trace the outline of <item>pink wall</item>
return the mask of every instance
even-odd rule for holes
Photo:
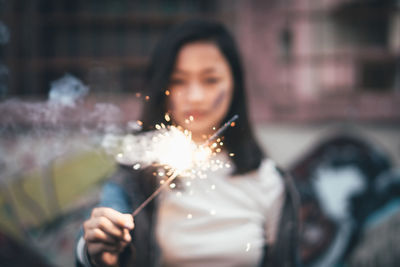
[[[357,87],[357,80],[359,73],[356,62],[359,58],[368,57],[369,50],[351,50],[347,47],[338,45],[324,51],[317,50],[317,41],[321,32],[315,31],[322,16],[329,16],[331,9],[349,1],[322,1],[319,6],[308,6],[309,1],[299,0],[297,1],[239,1],[238,8],[236,34],[242,53],[246,71],[247,84],[249,91],[249,103],[253,119],[260,122],[267,121],[312,121],[331,120],[380,121],[398,122],[400,118],[400,90],[387,90],[380,92],[367,91]],[[292,33],[292,60],[286,64],[282,58],[282,48],[280,44],[280,34],[287,24]]]

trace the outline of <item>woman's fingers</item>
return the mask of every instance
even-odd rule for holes
[[[100,229],[109,235],[118,240],[123,240],[125,239],[124,232],[124,228],[119,227],[112,222],[109,218],[101,216],[102,217],[97,217],[93,219],[93,225],[95,225],[95,228]]]
[[[90,219],[84,222],[84,238],[87,243],[88,252],[91,257],[97,261],[105,263],[108,262],[114,262],[117,257],[131,240],[131,237],[129,231],[134,228],[134,222],[131,214],[123,214],[110,208],[102,207],[93,209]],[[103,259],[103,256],[108,259]]]
[[[91,229],[85,232],[84,239],[88,242],[94,243],[95,242],[101,242],[105,243],[109,245],[114,245],[121,241],[120,240],[115,238],[112,236],[106,233],[102,230],[98,228],[93,228],[95,229]]]
[[[92,213],[92,217],[84,223],[85,233],[89,233],[90,229],[99,229],[117,240],[122,240],[128,242],[132,239],[131,238],[129,232],[134,226],[133,219],[132,215],[128,214],[123,214],[109,208],[95,208]],[[92,235],[99,233],[90,233]],[[99,239],[99,236],[94,236]],[[107,240],[111,241],[108,237]]]
[[[129,242],[131,241],[131,237],[130,233],[128,229],[124,229],[124,241]]]
[[[89,242],[98,242],[102,241],[109,244],[112,244],[123,241],[124,242],[129,242],[131,241],[131,237],[128,229],[122,229],[116,228],[111,223],[109,226],[105,226],[91,227],[85,230],[85,232],[84,239]],[[98,224],[92,223],[96,226]]]
[[[90,247],[89,245],[88,247],[88,251],[90,255],[97,255],[102,253],[107,252],[111,253],[116,254],[120,253],[126,245],[126,242],[125,244],[113,245],[109,245],[104,243],[98,242],[100,243],[91,243]]]
[[[133,216],[130,214],[124,214],[117,211],[113,209],[104,207],[100,207],[102,208],[95,208],[92,213],[92,217],[105,217],[112,221],[115,225],[122,228],[126,228],[130,230],[134,228]]]

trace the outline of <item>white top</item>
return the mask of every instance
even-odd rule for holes
[[[265,160],[258,170],[242,176],[230,176],[231,169],[225,168],[206,173],[207,179],[180,178],[180,188],[163,191],[159,197],[159,210],[156,231],[156,236],[162,252],[163,266],[189,267],[206,266],[220,267],[225,266],[257,266],[261,260],[264,243],[274,243],[279,218],[283,202],[284,188],[282,179],[271,160]]]

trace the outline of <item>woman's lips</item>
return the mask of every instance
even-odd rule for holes
[[[200,119],[204,118],[207,114],[207,112],[205,111],[200,111],[196,110],[196,111],[185,112],[185,116],[186,118],[190,118],[190,116],[194,116],[193,117],[194,120],[199,119]]]

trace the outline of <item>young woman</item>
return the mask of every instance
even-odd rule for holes
[[[189,21],[171,29],[158,44],[146,76],[147,94],[150,98],[144,105],[142,117],[144,131],[153,129],[154,125],[164,121],[164,115],[168,112],[172,119],[171,124],[181,126],[191,131],[193,140],[200,144],[220,126],[234,115],[239,115],[236,125],[224,133],[224,147],[219,156],[233,167],[207,173],[208,178],[191,180],[190,188],[185,185],[185,176],[180,180],[182,193],[178,195],[173,189],[166,190],[133,219],[131,212],[137,207],[158,187],[159,183],[149,170],[136,171],[122,166],[105,186],[99,207],[94,209],[89,219],[83,224],[83,234],[77,245],[77,266],[297,266],[297,217],[296,196],[290,178],[279,171],[271,160],[265,157],[253,134],[246,108],[244,81],[240,59],[234,40],[227,30],[219,23],[200,21]],[[185,123],[190,116],[193,120],[190,124]]]

